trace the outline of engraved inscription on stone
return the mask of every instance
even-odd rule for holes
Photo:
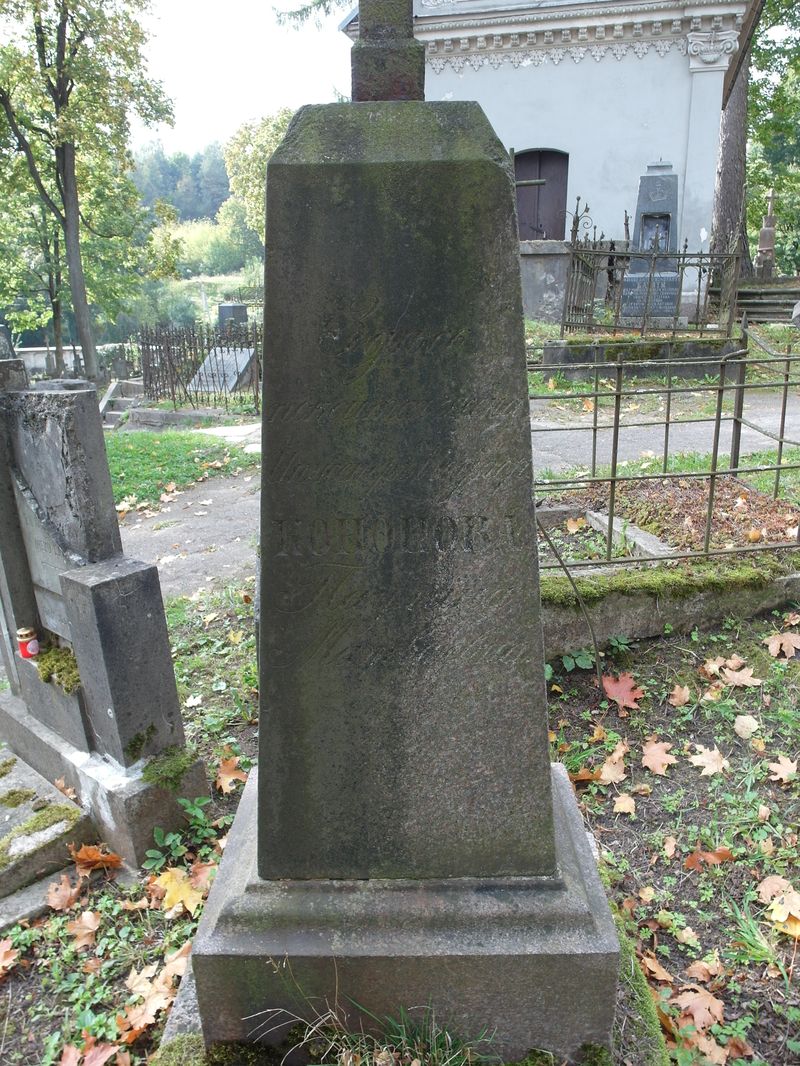
[[[648,273],[629,274],[623,279],[622,310],[622,317],[641,318],[646,312],[649,318],[672,318],[675,314],[680,294],[678,273],[659,272],[653,275],[648,298],[648,287],[650,280]]]

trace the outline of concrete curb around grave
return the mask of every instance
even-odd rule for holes
[[[731,616],[746,618],[780,607],[790,601],[800,600],[800,572],[765,580],[763,586],[689,591],[685,594],[640,591],[631,593],[610,592],[601,599],[586,604],[600,648],[608,645],[612,637],[623,635],[631,640],[661,636],[667,623],[680,632],[706,627]],[[545,658],[550,660],[562,654],[591,646],[591,638],[583,611],[578,604],[558,604],[544,600],[542,606]],[[598,570],[591,576],[610,572]]]

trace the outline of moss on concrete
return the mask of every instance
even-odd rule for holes
[[[198,1034],[180,1034],[167,1043],[162,1045],[151,1061],[152,1066],[207,1066],[208,1061],[202,1036]]]
[[[22,824],[4,836],[0,841],[0,870],[4,869],[11,864],[10,848],[13,842],[21,837],[33,834],[49,828],[61,822],[66,823],[65,831],[71,828],[76,823],[80,816],[80,811],[75,805],[57,804],[51,804],[34,814]]]
[[[9,808],[16,808],[34,797],[36,794],[35,790],[20,788],[12,789],[0,794],[0,805]]]
[[[128,743],[125,749],[125,754],[132,762],[136,762],[141,756],[144,750],[156,734],[156,727],[154,723],[150,723],[147,729],[136,734]]]
[[[17,758],[12,756],[0,762],[0,779],[6,776],[13,769],[17,762]]]
[[[574,578],[585,604],[597,603],[610,594],[632,595],[639,594],[684,598],[702,592],[762,588],[778,577],[792,572],[791,563],[774,555],[765,555],[757,560],[747,560],[723,563],[707,563],[677,566],[661,566],[651,569],[625,571],[617,570],[607,574]],[[578,607],[578,599],[566,576],[546,576],[540,579],[541,602],[555,606]]]
[[[51,647],[40,652],[36,659],[37,670],[42,681],[58,685],[67,694],[72,694],[82,685],[75,656],[71,649],[59,647]]]
[[[179,791],[184,776],[193,764],[196,758],[196,753],[194,749],[174,746],[166,749],[149,761],[142,771],[142,778],[146,783],[175,792]]]
[[[652,993],[637,959],[633,943],[627,934],[623,919],[613,906],[620,944],[619,982],[625,989],[624,996],[629,1006],[629,1011],[624,1019],[627,1030],[626,1043],[634,1043],[637,1048],[637,1066],[669,1066],[670,1059],[663,1036]],[[623,1021],[617,1011],[617,1024]]]

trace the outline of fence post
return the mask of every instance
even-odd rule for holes
[[[732,473],[739,468],[743,411],[744,403],[744,389],[749,343],[747,316],[745,312],[742,319],[743,346],[745,351],[745,355],[736,360],[736,375],[732,430],[729,468]]]

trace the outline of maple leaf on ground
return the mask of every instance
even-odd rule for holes
[[[130,1053],[127,1051],[119,1050],[114,1061],[114,1066],[131,1066],[131,1060]]]
[[[737,670],[726,667],[721,670],[721,676],[727,683],[733,687],[759,687],[763,684],[763,680],[758,678],[753,677],[753,668],[749,667]]]
[[[600,770],[599,782],[603,784],[618,783],[626,777],[626,773],[624,765],[624,757],[630,750],[626,741],[622,740],[618,742],[613,751],[605,761]]]
[[[600,780],[600,770],[593,770],[587,767],[584,767],[579,770],[574,772],[569,772],[568,776],[574,784],[578,784],[591,781],[596,781]]]
[[[677,758],[668,751],[674,746],[667,742],[660,742],[651,737],[643,746],[642,765],[656,775],[665,776],[667,767],[677,762]]]
[[[236,781],[246,782],[248,776],[246,772],[238,768],[240,756],[231,756],[233,757],[221,760],[215,781],[215,787],[225,794],[228,794],[233,791]]]
[[[698,847],[688,855],[684,863],[684,868],[688,870],[701,870],[703,865],[718,865],[727,861],[734,861],[734,857],[731,851],[726,847],[719,847],[714,852],[702,851]]]
[[[183,977],[187,967],[192,945],[192,940],[187,940],[179,949],[165,956],[165,965],[161,975],[164,980],[171,982],[174,977]]]
[[[722,973],[722,966],[716,951],[710,959],[694,961],[686,970],[686,975],[705,984]]]
[[[84,1056],[82,1066],[102,1066],[109,1061],[110,1058],[116,1054],[119,1049],[119,1045],[107,1043],[98,1044],[93,1036],[89,1036],[83,1050]]]
[[[735,1035],[730,1038],[725,1046],[725,1049],[731,1059],[754,1057],[755,1053],[753,1048],[741,1036]]]
[[[772,899],[767,909],[767,913],[771,920],[776,926],[778,930],[800,941],[800,894],[791,887]]]
[[[687,1034],[684,1038],[684,1043],[700,1051],[703,1057],[703,1063],[709,1066],[724,1066],[728,1062],[729,1054],[727,1047],[720,1046],[712,1036],[705,1033],[699,1032],[692,1034]]]
[[[58,1066],[78,1066],[82,1054],[81,1050],[74,1045],[70,1044],[63,1047],[61,1057]]]
[[[133,966],[125,981],[125,985],[133,994],[137,995],[146,996],[151,989],[152,985],[152,980],[158,968],[158,964],[154,963],[144,967],[140,972]]]
[[[715,745],[714,749],[707,748],[699,744],[695,744],[696,754],[689,757],[689,762],[693,765],[701,768],[701,776],[711,776],[729,769],[730,764]]]
[[[212,862],[205,863],[198,859],[192,865],[189,872],[190,881],[193,887],[205,895],[208,892],[218,867],[218,863]]]
[[[70,909],[76,901],[82,890],[80,881],[73,887],[69,878],[66,874],[62,874],[59,882],[52,882],[48,887],[46,902],[54,911],[62,911]]]
[[[613,809],[614,813],[618,813],[635,814],[636,806],[634,798],[630,795],[626,794],[620,794],[615,801]]]
[[[147,897],[142,897],[141,899],[136,901],[124,900],[121,905],[121,908],[126,911],[140,911],[149,909],[150,905],[150,902]]]
[[[193,887],[185,870],[178,868],[167,868],[156,880],[156,884],[165,891],[163,902],[163,910],[170,911],[180,903],[193,917],[203,898],[202,893]]]
[[[700,674],[711,679],[719,677],[721,668],[725,666],[726,660],[720,656],[706,660],[699,669]]]
[[[797,776],[798,764],[796,760],[792,761],[787,756],[779,755],[777,762],[768,764],[768,768],[774,772],[769,776],[769,780],[787,784]]]
[[[0,977],[4,976],[10,972],[16,964],[19,954],[17,950],[12,947],[12,940],[3,938],[0,942]]]
[[[698,1030],[704,1030],[715,1024],[721,1024],[724,1017],[724,1004],[722,1000],[714,996],[707,990],[695,984],[690,984],[684,990],[672,998],[681,1008],[684,1013],[690,1016]]]
[[[672,707],[679,708],[685,706],[690,700],[691,696],[689,687],[676,684],[673,689],[669,697],[668,702]]]
[[[664,841],[663,849],[666,857],[670,859],[674,856],[677,845],[677,839],[673,836],[667,836]]]
[[[782,653],[787,659],[794,657],[795,652],[800,648],[800,634],[784,632],[785,633],[774,633],[763,639],[762,643],[767,645],[769,652],[772,657],[777,657]]]
[[[687,926],[675,932],[675,938],[680,944],[689,945],[699,950],[699,939],[695,931],[691,927]]]
[[[69,845],[69,850],[80,877],[88,877],[92,871],[97,869],[110,870],[120,868],[123,863],[121,856],[108,850],[105,844],[98,845],[84,845],[77,849],[73,845]]]
[[[791,883],[779,875],[773,874],[765,878],[758,884],[757,888],[759,899],[762,903],[766,905],[775,897],[782,894],[788,890],[792,890]]]
[[[626,708],[639,709],[639,701],[644,695],[644,690],[638,687],[631,674],[624,673],[616,677],[609,675],[602,675],[603,689],[608,698],[617,704],[620,709]]]
[[[77,950],[94,946],[96,933],[101,923],[101,916],[100,912],[87,911],[82,912],[80,917],[67,924],[67,931],[75,937],[74,946]]]
[[[671,984],[673,983],[674,978],[660,963],[651,953],[642,955],[640,962],[648,975],[653,977],[655,980]]]

